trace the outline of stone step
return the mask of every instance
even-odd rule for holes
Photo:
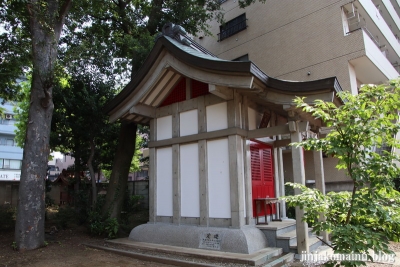
[[[262,231],[267,238],[268,242],[268,246],[273,247],[277,247],[277,235],[282,234],[289,232],[290,232],[296,229],[296,225],[294,220],[287,220],[280,222],[269,222],[268,225],[257,225],[256,227]]]
[[[323,243],[322,241],[315,236],[311,236],[308,241],[309,247],[310,252],[312,252],[318,249]],[[295,245],[291,245],[290,248],[290,252],[297,253],[297,244]]]
[[[260,266],[261,267],[284,267],[291,266],[289,265],[293,262],[295,254],[293,253],[288,253],[272,258]]]
[[[276,246],[279,247],[283,248],[284,253],[285,252],[287,252],[291,251],[291,246],[297,246],[297,239],[296,230],[292,230],[294,231],[287,232],[280,235],[276,237]],[[308,230],[308,234],[309,238],[311,238],[315,236],[313,232],[312,234],[312,228],[309,228]]]
[[[142,255],[146,254],[145,257],[151,257],[153,253],[164,255],[163,258],[172,258],[172,260],[177,256],[182,256],[189,259],[200,259],[203,261],[210,261],[222,263],[232,263],[245,264],[251,266],[258,266],[263,264],[282,255],[282,248],[272,247],[268,247],[254,253],[250,254],[233,253],[211,250],[197,249],[163,245],[151,243],[136,242],[126,238],[118,238],[120,239],[107,240],[106,244],[110,247],[93,247],[99,249],[108,250],[118,253],[124,253],[133,257],[137,257],[137,254]],[[84,244],[92,248],[91,244]]]

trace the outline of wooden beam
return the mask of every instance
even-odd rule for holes
[[[213,84],[209,84],[209,92],[225,100],[232,100],[233,98],[233,90],[228,88],[229,87],[222,86],[218,86]]]
[[[247,138],[250,139],[259,138],[277,135],[284,134],[288,134],[290,133],[288,125],[280,125],[278,126],[265,128],[252,130],[248,131]]]
[[[297,97],[293,94],[286,94],[278,92],[272,92],[270,91],[265,94],[265,93],[258,94],[259,97],[266,101],[277,104],[281,104],[292,105],[294,104],[293,100]],[[301,94],[297,96],[304,97],[305,97],[304,101],[308,104],[314,104],[314,100],[320,99],[328,102],[332,102],[334,98],[334,92],[321,92],[323,93],[305,94]]]
[[[246,137],[247,133],[247,131],[239,128],[229,128],[227,129],[219,130],[217,131],[205,132],[197,134],[189,135],[187,136],[177,137],[169,139],[157,141],[152,141],[148,143],[149,148],[153,147],[157,147],[170,146],[174,144],[180,144],[185,143],[196,142],[200,140],[204,140],[213,139],[230,136],[231,135],[239,135],[245,137]]]
[[[278,148],[279,147],[283,147],[290,146],[288,145],[292,142],[291,141],[290,139],[284,139],[280,140],[276,140],[273,145],[273,146]]]
[[[148,105],[140,104],[138,104],[130,108],[129,113],[132,114],[140,115],[141,116],[151,118],[155,118],[156,116],[156,108],[153,107]]]
[[[176,144],[181,144],[185,143],[196,142],[200,140],[206,140],[213,139],[230,136],[231,135],[238,135],[244,137],[248,139],[252,139],[265,137],[277,135],[290,134],[289,125],[280,125],[278,126],[252,130],[249,131],[235,127],[221,130],[208,132],[204,132],[197,134],[179,137],[174,137],[169,139],[157,141],[150,141],[148,145],[150,148],[155,147],[159,147],[170,146]],[[304,128],[305,123],[301,122],[302,126],[298,128]]]

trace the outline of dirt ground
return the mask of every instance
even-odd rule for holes
[[[33,251],[20,252],[13,250],[12,246],[14,239],[14,234],[12,231],[6,232],[0,232],[0,267],[23,266],[52,267],[57,266],[72,266],[83,267],[96,266],[104,267],[145,266],[150,267],[163,266],[167,267],[172,265],[164,265],[159,263],[155,263],[137,260],[129,257],[126,257],[86,247],[82,243],[90,243],[99,245],[103,245],[104,241],[102,238],[94,237],[88,235],[85,227],[72,227],[74,228],[59,231],[59,232],[47,237],[47,246]]]
[[[46,231],[46,239],[47,246],[31,251],[20,252],[13,249],[14,234],[14,230],[5,230],[0,227],[0,267],[23,266],[52,267],[57,266],[68,266],[87,267],[92,266],[107,267],[144,266],[151,267],[162,266],[166,267],[172,265],[166,265],[139,260],[87,247],[82,244],[87,243],[102,246],[104,245],[104,237],[94,236],[90,235],[87,228],[82,225],[80,226],[74,223],[68,223],[67,228],[63,230],[59,226],[56,233],[53,228],[58,224],[55,221],[55,216],[58,212],[58,208],[48,208],[46,211],[47,220],[45,225]],[[132,227],[146,222],[148,217],[147,211],[143,211],[136,214]],[[123,233],[124,237],[130,233]]]
[[[46,223],[47,232],[46,237],[47,246],[32,251],[18,252],[13,249],[14,234],[14,230],[4,231],[0,231],[0,267],[23,266],[51,267],[56,266],[68,266],[87,267],[91,266],[102,267],[119,267],[131,266],[164,267],[173,266],[153,262],[143,261],[128,257],[87,247],[83,245],[85,243],[103,246],[105,242],[104,237],[93,236],[89,235],[86,226],[70,225],[65,230],[57,229],[59,231],[50,234],[49,229],[53,225],[51,221]],[[139,213],[135,215],[136,220],[134,224],[138,225],[147,221],[148,213]],[[400,252],[400,243],[391,242],[390,247],[393,251]],[[377,267],[391,266],[382,264],[368,263],[368,267]],[[130,235],[128,231],[124,236]]]

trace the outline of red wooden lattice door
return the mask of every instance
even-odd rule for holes
[[[256,218],[256,208],[254,199],[259,198],[266,198],[264,197],[275,198],[274,183],[274,177],[273,160],[272,147],[266,144],[255,142],[250,143],[251,161],[252,188],[253,204],[253,214]],[[262,213],[258,213],[258,216],[265,215]],[[268,209],[268,215],[270,212]]]

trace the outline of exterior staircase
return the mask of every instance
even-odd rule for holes
[[[256,225],[266,236],[268,241],[268,247],[275,247],[282,248],[284,253],[293,253],[297,254],[296,224],[295,220],[289,219],[281,222],[268,222],[268,225]],[[310,252],[317,250],[323,243],[316,236],[312,231],[312,228],[309,228],[309,240]]]

